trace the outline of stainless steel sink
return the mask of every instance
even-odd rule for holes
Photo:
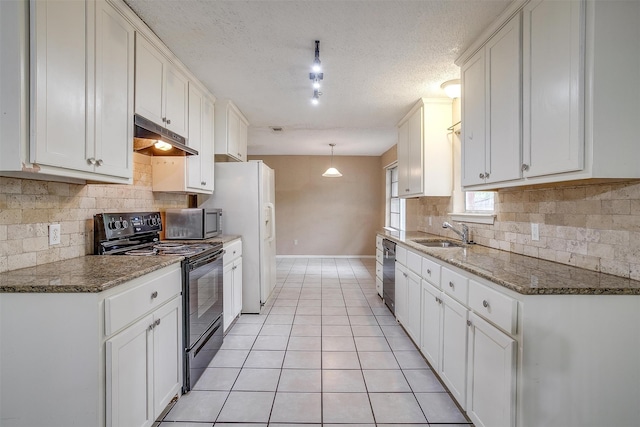
[[[414,240],[415,243],[428,247],[435,248],[454,248],[463,247],[463,244],[451,241],[433,240]]]

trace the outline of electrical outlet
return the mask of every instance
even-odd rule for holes
[[[531,235],[532,241],[538,241],[540,240],[539,235],[539,224],[535,223],[532,223],[531,226]]]
[[[298,241],[296,238],[294,241],[294,245],[298,245]]]
[[[428,225],[431,226],[432,226],[432,218],[430,215],[428,218]]]
[[[53,245],[60,244],[61,242],[61,228],[60,224],[53,224],[49,225],[49,245]]]

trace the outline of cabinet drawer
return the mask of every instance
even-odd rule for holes
[[[223,264],[227,264],[242,256],[242,239],[238,239],[224,245],[225,253],[223,257]]]
[[[376,278],[380,279],[381,281],[383,278],[383,264],[382,264],[378,262],[376,264]]]
[[[407,267],[414,272],[419,275],[421,274],[422,257],[418,254],[411,251],[407,251]]]
[[[407,249],[404,248],[398,245],[396,247],[396,262],[397,262],[405,266],[407,265]]]
[[[441,284],[443,291],[453,298],[466,305],[468,297],[468,279],[465,277],[455,272],[444,267],[442,267],[441,276]]]
[[[512,298],[479,283],[471,280],[469,284],[469,307],[482,317],[494,324],[508,333],[512,334],[516,333],[517,317],[517,301]]]
[[[381,298],[383,295],[383,282],[381,278],[376,278],[376,288],[377,292]]]
[[[120,329],[134,321],[141,316],[170,300],[181,292],[182,285],[181,270],[178,269],[146,281],[144,281],[139,285],[119,294],[105,299],[105,335],[109,336]]]
[[[382,242],[383,238],[380,236],[376,236],[376,248],[382,250]]]
[[[381,264],[383,264],[384,260],[383,253],[383,251],[379,249],[376,249],[376,261]]]
[[[422,258],[422,278],[426,280],[440,289],[441,266],[435,262],[432,261],[426,258]]]

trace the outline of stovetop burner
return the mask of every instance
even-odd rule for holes
[[[158,251],[153,248],[142,248],[144,249],[139,249],[131,250],[124,252],[125,255],[142,256],[153,256],[158,254]]]

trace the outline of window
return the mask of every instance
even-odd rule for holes
[[[404,221],[404,200],[399,198],[398,193],[398,172],[397,163],[386,169],[386,217],[385,226],[396,230],[403,229]]]
[[[483,191],[476,191],[474,192],[465,192],[465,211],[473,213],[493,213],[494,209],[494,198],[495,192]]]

